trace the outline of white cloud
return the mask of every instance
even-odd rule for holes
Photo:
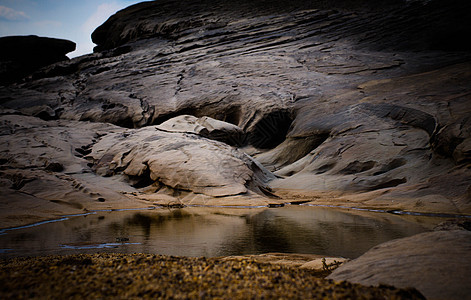
[[[103,23],[113,14],[122,8],[122,6],[115,2],[111,3],[104,3],[98,6],[96,10],[86,21],[82,26],[82,31],[86,32],[86,33],[90,34],[99,26]]]
[[[11,8],[3,6],[0,6],[0,19],[2,19],[10,21],[20,21],[29,19],[29,18],[24,12],[15,10]]]

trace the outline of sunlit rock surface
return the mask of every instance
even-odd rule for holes
[[[25,198],[34,197],[49,204],[63,201],[75,209],[93,209],[95,204],[115,206],[106,196],[91,197],[77,205],[63,194],[49,195],[57,186],[73,192],[68,176],[86,182],[89,192],[103,194],[103,187],[129,206],[175,203],[187,204],[199,197],[198,203],[224,205],[265,205],[275,202],[307,201],[313,203],[423,212],[471,214],[471,120],[471,104],[470,3],[466,1],[321,1],[239,1],[158,1],[141,3],[118,12],[96,30],[91,37],[97,45],[95,53],[48,66],[29,75],[26,79],[0,87],[0,97],[2,126],[14,119],[29,130],[5,130],[1,138],[5,141],[0,155],[3,202],[15,200],[9,207],[22,206]],[[10,180],[12,172],[30,176],[54,178],[54,184],[40,184],[27,195]],[[45,137],[40,149],[12,141],[37,139],[39,135]],[[58,214],[39,205],[29,213],[40,217]],[[56,146],[58,128],[77,138],[63,138]],[[43,163],[57,160],[63,167]],[[143,149],[146,142],[156,148]]]

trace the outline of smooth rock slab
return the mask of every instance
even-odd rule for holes
[[[442,231],[419,234],[414,236],[387,242],[376,246],[360,257],[339,267],[327,279],[344,280],[365,285],[374,285],[385,284],[403,288],[408,287],[413,287],[420,291],[428,299],[471,299],[471,232],[462,230]]]

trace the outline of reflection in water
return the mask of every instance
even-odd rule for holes
[[[244,253],[260,253],[278,251],[285,252],[322,254],[347,257],[351,258],[359,256],[373,246],[389,240],[419,233],[427,229],[427,225],[418,223],[418,219],[397,217],[388,214],[351,212],[328,209],[306,209],[306,207],[292,207],[288,210],[267,210],[259,214],[247,218],[247,231],[241,240],[251,237],[252,242],[247,244],[235,241],[227,248],[235,248]],[[429,222],[438,221],[437,219],[430,219],[422,218]]]
[[[389,214],[348,210],[339,210],[323,207],[290,206],[281,208],[225,208],[195,207],[180,209],[167,209],[159,208],[152,210],[107,212],[70,217],[67,221],[48,223],[38,226],[6,231],[0,237],[0,256],[54,254],[68,254],[82,252],[110,251],[128,253],[136,252],[191,256],[204,256],[208,257],[232,255],[257,254],[271,252],[306,253],[354,258],[376,245],[389,240],[408,236],[429,230],[444,219],[439,218],[412,216],[401,216]]]

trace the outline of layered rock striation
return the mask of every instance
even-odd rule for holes
[[[238,205],[259,205],[297,201],[392,210],[471,214],[471,122],[471,55],[467,37],[471,31],[470,4],[465,1],[302,1],[239,1],[153,1],[136,4],[113,15],[92,34],[96,53],[53,64],[36,71],[25,81],[6,84],[0,88],[0,96],[3,149],[0,153],[2,190],[19,206],[25,194],[49,205],[64,204],[71,209],[94,209],[96,205],[112,207],[116,205],[143,206],[159,203]],[[85,196],[67,200],[66,195],[77,192],[77,186],[87,186]],[[50,185],[41,183],[45,177],[53,179],[57,192],[52,196]]]

